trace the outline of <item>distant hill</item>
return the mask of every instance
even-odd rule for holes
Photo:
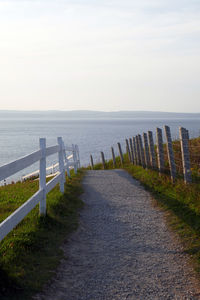
[[[110,112],[94,111],[84,110],[62,111],[18,111],[0,110],[0,118],[15,118],[13,119],[20,118],[52,118],[85,119],[111,119],[116,118],[120,119],[121,118],[125,119],[136,118],[164,119],[184,119],[189,118],[200,119],[200,113],[177,113],[169,112],[147,111],[122,111]]]

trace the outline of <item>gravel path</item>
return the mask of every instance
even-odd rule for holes
[[[174,237],[174,233],[170,232],[165,224],[163,212],[153,206],[150,194],[135,180],[123,170],[111,170],[107,171],[88,171],[83,183],[85,191],[83,198],[86,206],[81,212],[79,229],[73,234],[63,247],[65,255],[68,259],[62,261],[56,277],[44,290],[41,294],[37,295],[34,299],[63,300],[116,300],[135,299],[140,300],[153,299],[200,299],[200,284],[195,278],[195,274],[188,262],[188,258],[184,253],[180,245]]]

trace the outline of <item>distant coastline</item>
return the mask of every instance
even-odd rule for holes
[[[169,112],[147,111],[113,111],[109,112],[97,111],[84,110],[62,111],[53,111],[55,110],[47,111],[26,111],[4,110],[0,110],[0,118],[54,118],[85,119],[126,119],[133,118],[162,119],[160,118],[167,119],[200,119],[200,113],[183,113]]]

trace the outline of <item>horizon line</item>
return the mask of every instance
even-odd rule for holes
[[[59,113],[76,112],[80,112],[99,113],[139,113],[159,113],[176,114],[200,114],[200,112],[182,112],[170,111],[144,110],[122,110],[112,111],[95,110],[83,109],[65,110],[58,110],[54,109],[50,110],[40,110],[34,109],[36,110],[10,109],[0,109],[0,112],[17,112],[15,113],[22,112],[26,112],[30,113],[31,112],[39,112],[44,113],[44,112],[48,113],[55,112]]]

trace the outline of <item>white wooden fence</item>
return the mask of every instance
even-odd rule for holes
[[[70,147],[65,147],[64,143],[61,137],[58,137],[57,140],[58,144],[54,146],[48,147],[46,149],[46,139],[41,137],[39,142],[40,146],[40,149],[26,156],[0,167],[0,181],[5,179],[10,176],[28,167],[38,161],[39,161],[39,190],[21,206],[13,213],[3,221],[0,225],[0,241],[31,211],[39,202],[40,206],[39,210],[41,215],[46,215],[46,194],[49,193],[59,182],[60,190],[63,194],[64,190],[65,176],[65,170],[70,178],[70,168],[74,168],[75,173],[77,173],[77,169],[80,168],[80,163],[79,150],[77,145],[73,145]],[[46,157],[47,157],[56,153],[58,153],[58,157],[59,171],[57,175],[46,184]],[[70,156],[66,157],[66,151],[71,151],[72,153]],[[69,161],[72,157],[73,161]]]

